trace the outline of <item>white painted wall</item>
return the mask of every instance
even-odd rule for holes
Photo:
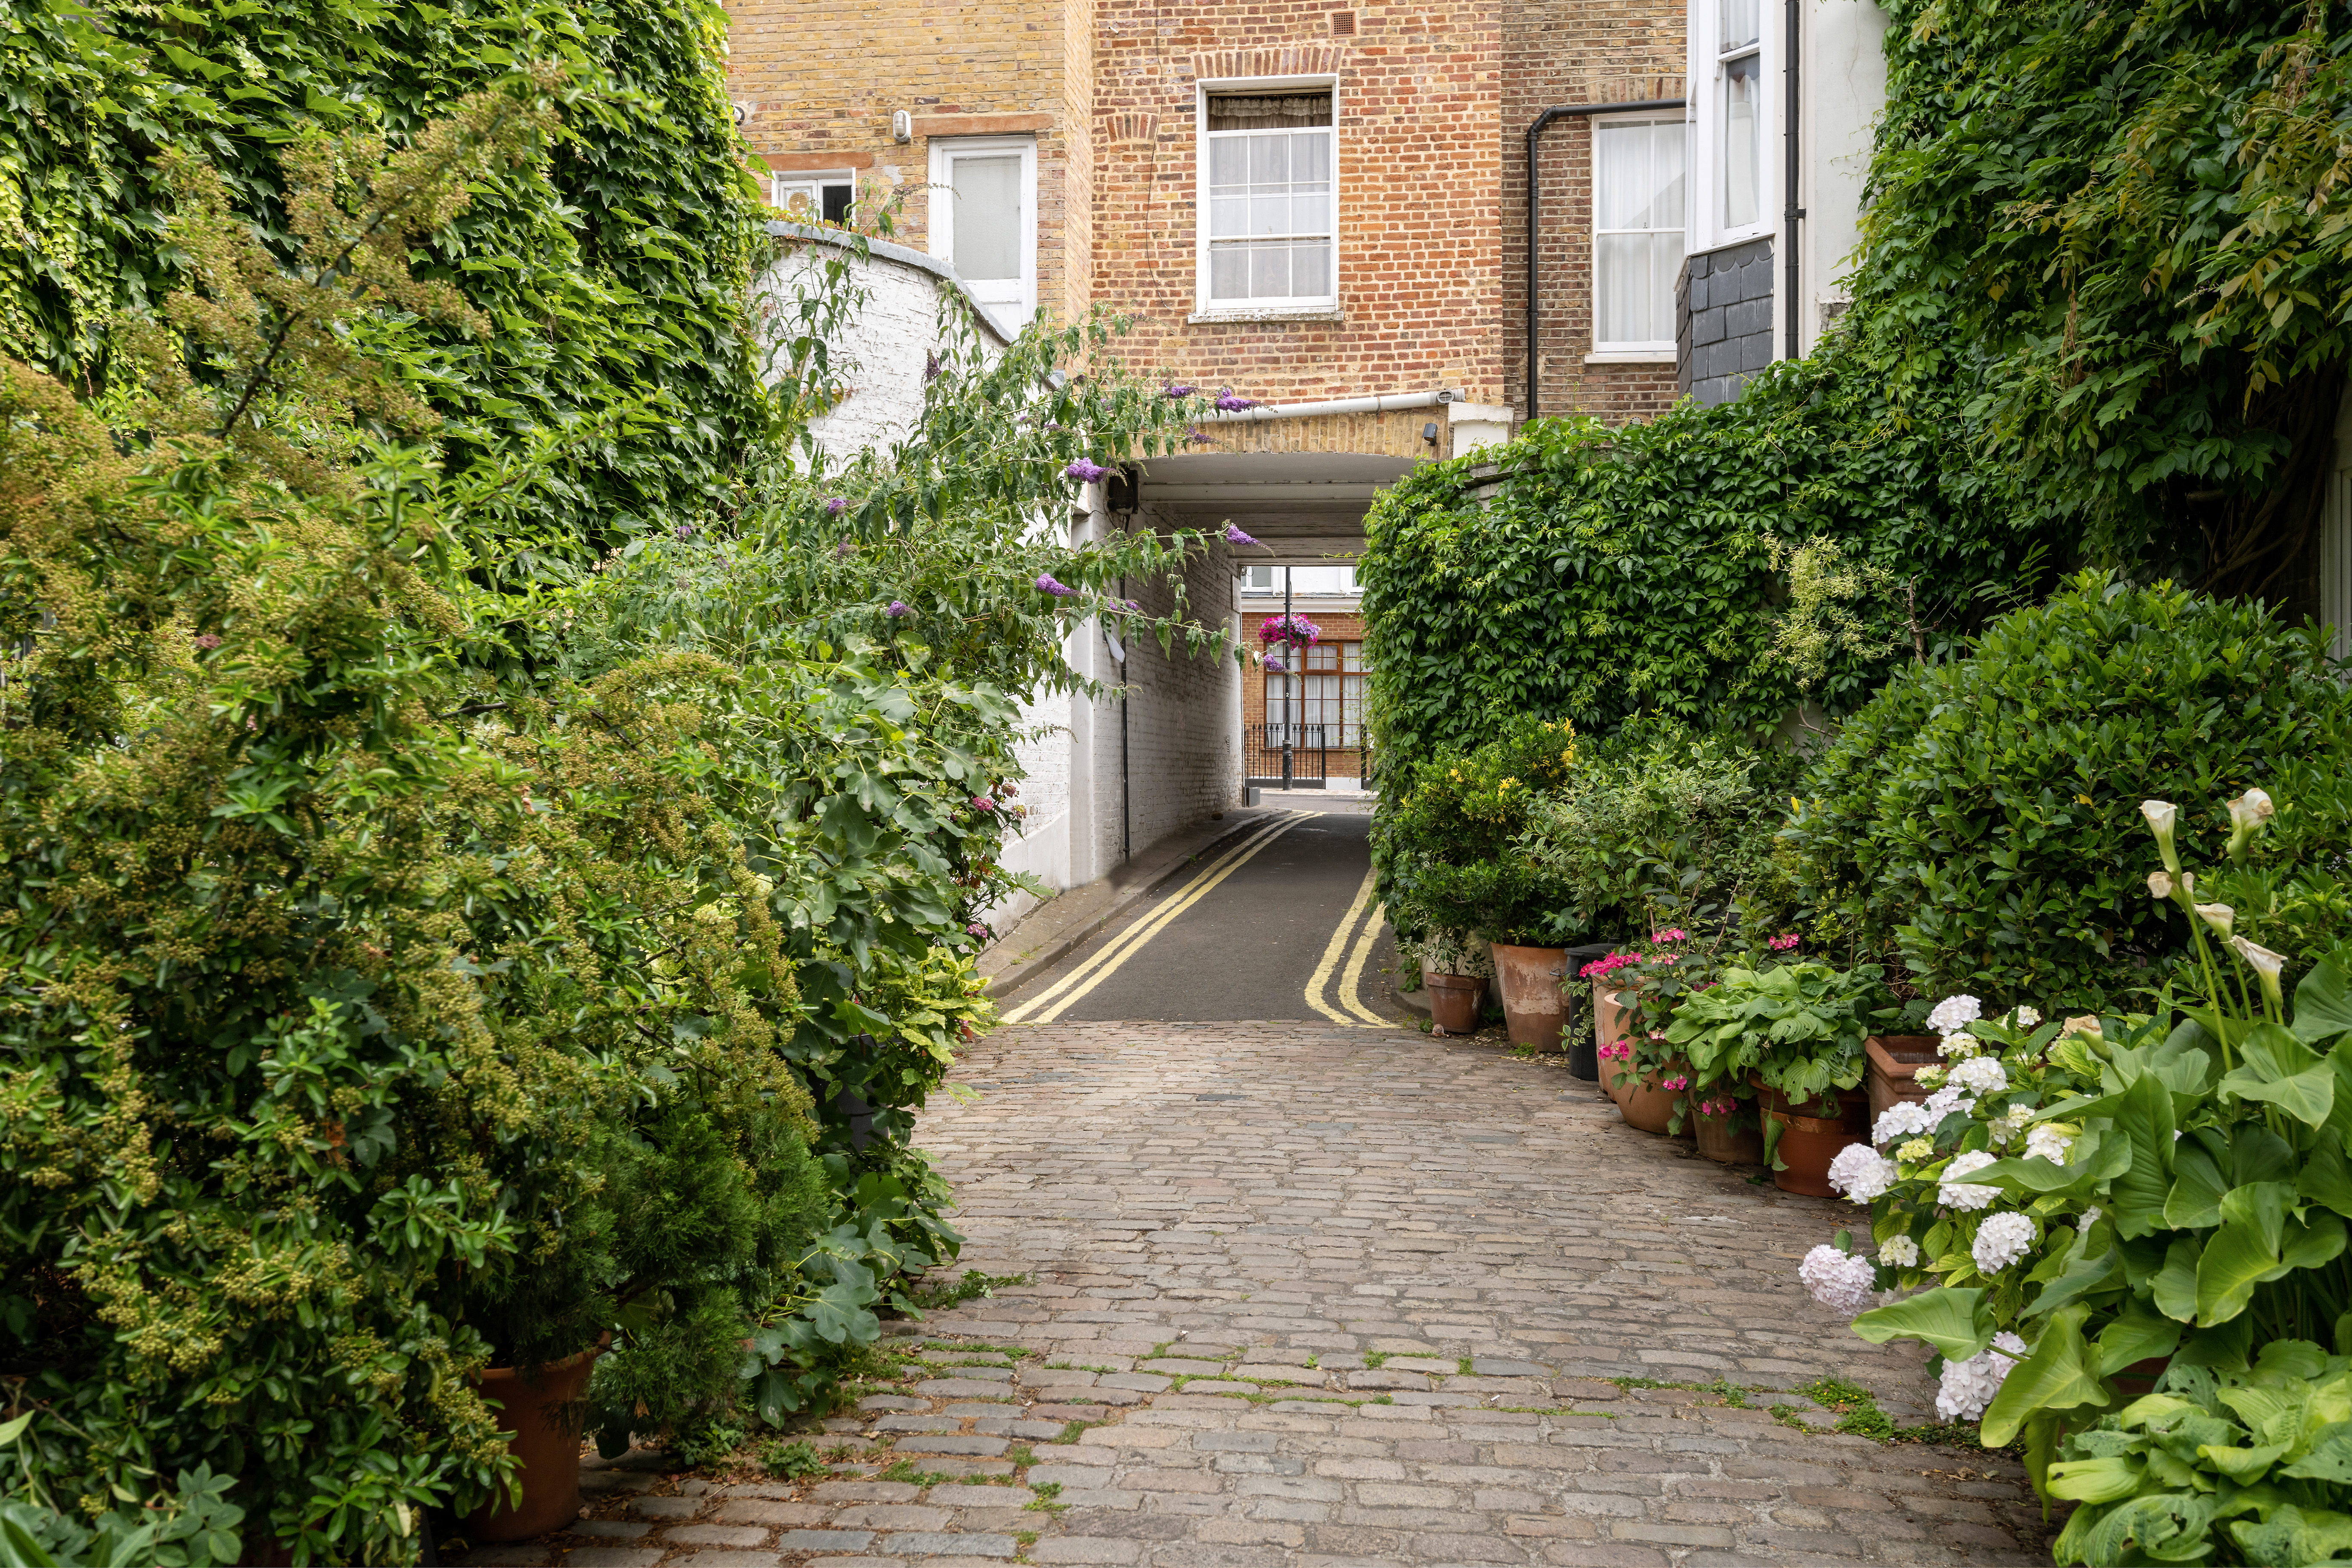
[[[941,307],[950,297],[970,295],[950,268],[937,258],[889,242],[867,239],[865,257],[856,255],[850,235],[813,226],[772,221],[767,229],[779,242],[780,254],[754,286],[754,304],[778,327],[796,320],[788,308],[797,296],[818,290],[827,264],[846,261],[851,283],[864,297],[846,331],[827,343],[832,371],[850,389],[847,398],[811,422],[810,430],[819,447],[836,461],[866,447],[885,448],[908,435],[921,413],[927,362],[950,341],[941,325]],[[1008,341],[975,305],[984,350],[992,357]]]

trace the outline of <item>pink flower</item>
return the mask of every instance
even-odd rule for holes
[[[1678,1076],[1662,1081],[1662,1088],[1671,1091],[1679,1091],[1687,1088],[1688,1080],[1686,1076]]]
[[[1652,941],[1658,943],[1679,942],[1687,940],[1687,933],[1680,927],[1653,932]]]
[[[996,809],[996,803],[990,796],[983,795],[971,797],[971,804],[974,809],[984,812],[990,812]]]
[[[1769,949],[1775,952],[1786,952],[1798,946],[1801,940],[1799,933],[1791,931],[1770,939],[1767,944]]]
[[[966,928],[969,934],[976,938],[986,939],[989,934],[989,929],[986,925],[977,922],[969,923]]]

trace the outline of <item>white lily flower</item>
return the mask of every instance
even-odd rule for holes
[[[2281,976],[2286,960],[2284,956],[2261,946],[2242,936],[2231,936],[2230,945],[2257,973],[2265,995],[2273,1005],[2283,1005]]]
[[[2143,800],[2141,809],[2156,837],[2167,869],[2179,871],[2179,863],[2173,841],[2179,809],[2172,803],[2156,800]]]
[[[2252,788],[2241,796],[2227,803],[2233,827],[2260,828],[2275,815],[2275,805],[2267,793],[2258,788]]]
[[[2159,900],[2170,900],[2175,892],[2174,878],[2170,872],[2159,869],[2149,874],[2147,878],[2147,886],[2151,896]]]
[[[2234,911],[2232,907],[2225,904],[2195,904],[2195,912],[2223,940],[2229,940],[2233,933]]]

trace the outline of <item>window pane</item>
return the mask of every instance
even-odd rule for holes
[[[1216,185],[1234,185],[1244,183],[1247,178],[1247,138],[1222,137],[1212,140],[1209,144],[1211,183]]]
[[[1213,300],[1244,300],[1248,298],[1248,249],[1241,246],[1216,246],[1211,249],[1211,295]]]
[[[826,185],[824,189],[822,201],[823,216],[826,222],[839,224],[846,222],[853,197],[853,187],[846,184]]]
[[[1294,185],[1289,200],[1290,226],[1286,232],[1297,235],[1328,234],[1328,195],[1321,187]]]
[[[1726,63],[1726,109],[1723,148],[1724,184],[1723,223],[1728,227],[1747,226],[1758,222],[1759,196],[1759,167],[1761,83],[1759,56],[1749,55]]]
[[[1249,175],[1254,184],[1285,183],[1288,177],[1288,136],[1268,135],[1235,139],[1244,142],[1248,148]]]
[[[1290,178],[1295,181],[1328,184],[1331,177],[1331,137],[1326,133],[1294,134],[1290,139]]]
[[[814,222],[821,215],[819,190],[815,184],[804,182],[787,183],[779,181],[774,184],[773,202],[792,221]]]
[[[1252,247],[1250,252],[1249,295],[1253,298],[1280,298],[1289,295],[1289,257],[1287,247],[1279,245]]]
[[[1211,202],[1210,232],[1213,238],[1239,237],[1246,233],[1249,202],[1245,195],[1230,195],[1213,192]]]
[[[1254,193],[1250,200],[1251,220],[1249,233],[1259,236],[1286,235],[1292,232],[1290,205],[1286,193],[1271,195]]]
[[[1756,42],[1759,37],[1759,0],[1719,0],[1720,27],[1718,52],[1726,51],[1742,45]]]
[[[1598,340],[1606,342],[1633,342],[1652,341],[1650,300],[1649,237],[1645,235],[1603,235],[1596,237],[1598,266],[1596,312]]]
[[[1653,163],[1653,180],[1656,194],[1653,200],[1654,228],[1681,231],[1685,227],[1685,199],[1686,126],[1679,121],[1655,123],[1650,128]]]
[[[952,264],[966,280],[1018,280],[1023,275],[1020,257],[1023,225],[1020,205],[1022,159],[1016,154],[955,157],[950,163],[954,200]]]
[[[1649,210],[1654,194],[1649,126],[1645,124],[1603,123],[1596,127],[1595,144],[1597,191],[1596,227],[1610,230],[1652,227]]]

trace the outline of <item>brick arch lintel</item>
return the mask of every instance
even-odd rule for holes
[[[1265,47],[1199,52],[1192,56],[1192,73],[1196,79],[1223,79],[1337,75],[1343,71],[1349,51],[1342,46],[1303,46],[1285,47]]]

